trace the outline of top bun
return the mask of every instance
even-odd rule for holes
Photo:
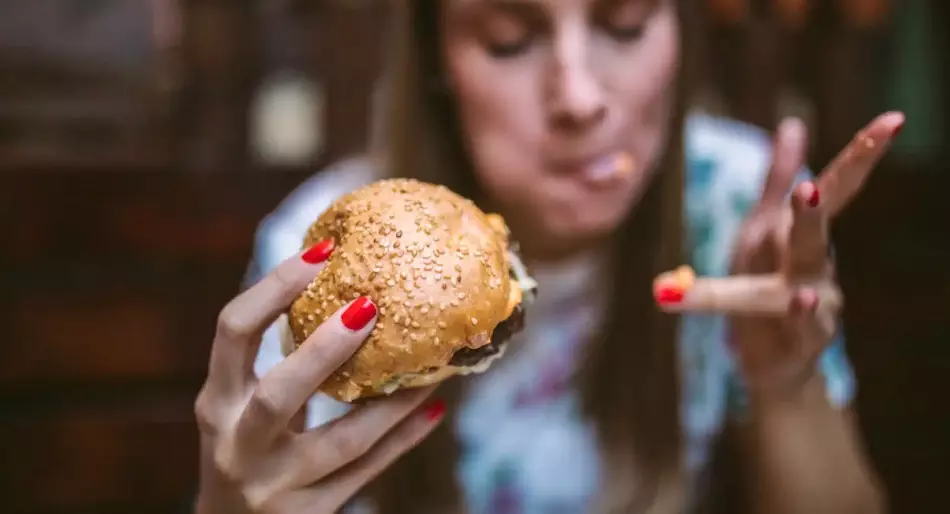
[[[521,289],[511,277],[507,228],[499,215],[486,215],[470,201],[441,186],[406,179],[392,179],[377,182],[340,197],[309,229],[304,241],[305,248],[327,239],[335,240],[335,251],[304,293],[292,303],[288,317],[295,349],[324,321],[347,302],[366,295],[378,305],[378,321],[364,345],[319,389],[340,402],[390,393],[399,388],[424,386],[467,371],[449,364],[455,352],[487,345],[496,326],[510,316],[521,299]]]

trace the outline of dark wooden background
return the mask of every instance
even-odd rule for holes
[[[3,513],[170,513],[189,497],[196,482],[196,436],[191,403],[203,378],[215,314],[239,287],[257,222],[315,168],[361,146],[368,126],[368,103],[385,13],[377,2],[281,2],[11,0],[0,11],[0,104],[0,221],[5,240],[0,253],[0,492]],[[874,462],[887,482],[894,513],[947,513],[943,496],[950,487],[950,412],[942,396],[950,384],[950,218],[948,152],[937,149],[926,158],[895,155],[880,167],[865,192],[835,227],[841,278],[849,300],[845,322],[850,351],[860,382],[858,409]],[[820,165],[883,105],[873,99],[894,65],[887,57],[894,33],[889,2],[776,2],[797,6],[780,17],[757,2],[709,0],[704,37],[709,41],[704,83],[737,118],[772,127],[783,84],[793,84],[816,106],[814,162]],[[256,85],[270,70],[293,65],[320,79],[327,91],[327,144],[311,165],[291,169],[255,164],[247,145],[247,111]],[[950,46],[936,52],[932,66],[945,75]],[[935,22],[946,33],[947,8],[934,1]]]

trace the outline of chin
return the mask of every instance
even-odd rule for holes
[[[608,237],[620,227],[622,219],[613,217],[601,219],[591,220],[575,220],[557,227],[556,232],[556,237],[567,239],[574,239],[586,241]]]
[[[557,246],[562,247],[558,253],[568,254],[586,247],[590,247],[594,242],[607,239],[619,229],[624,219],[623,212],[617,213],[587,213],[583,216],[567,217],[559,213],[555,216],[550,217],[544,224],[545,228],[545,234],[544,238],[550,241],[557,241]]]
[[[558,237],[576,238],[584,240],[605,237],[619,229],[627,215],[629,210],[627,198],[619,199],[586,199],[575,202],[568,208],[552,209],[546,217],[548,226],[553,236]]]

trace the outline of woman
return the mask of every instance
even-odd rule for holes
[[[204,450],[198,512],[334,512],[343,505],[375,507],[376,512],[566,513],[591,512],[688,512],[698,508],[711,448],[728,421],[737,422],[750,505],[756,513],[881,513],[882,497],[847,408],[854,382],[832,322],[837,304],[827,256],[827,222],[853,197],[904,121],[899,112],[875,118],[816,182],[802,175],[807,134],[794,119],[779,126],[772,152],[762,132],[733,122],[686,114],[690,26],[686,0],[422,0],[399,4],[382,156],[346,161],[303,184],[260,228],[250,288],[222,309],[207,382],[196,403]],[[299,351],[281,360],[277,327],[263,332],[320,268],[333,246],[325,243],[295,255],[307,225],[338,195],[385,175],[411,176],[443,184],[506,216],[541,286],[518,349],[482,376],[442,384],[435,400],[430,389],[408,392],[350,411],[321,397],[308,402],[305,432],[298,413],[318,384],[357,347],[375,322],[373,299],[359,299],[326,322]],[[700,279],[689,292],[662,284],[651,297],[653,277],[686,260],[703,275],[770,274],[764,278]],[[632,173],[602,173],[601,163],[629,156],[635,165]],[[656,305],[685,313],[680,324]]]

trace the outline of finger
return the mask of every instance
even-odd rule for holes
[[[886,152],[904,124],[905,118],[903,114],[898,112],[891,112],[879,116],[858,133],[839,155],[828,165],[817,182],[825,211],[829,218],[833,218],[850,202],[863,186],[873,168]]]
[[[789,231],[788,259],[786,273],[791,280],[802,278],[818,278],[824,275],[828,266],[828,224],[821,204],[819,191],[816,185],[809,181],[798,185],[793,192],[792,201],[792,222]]]
[[[667,312],[697,312],[782,317],[786,315],[792,295],[792,291],[782,274],[742,275],[719,278],[696,278],[690,279],[679,269],[675,272],[661,274],[656,280],[654,286],[654,296],[660,308]],[[831,306],[840,305],[840,294],[834,286],[823,283],[815,288],[818,293],[820,301]]]
[[[777,211],[773,211],[765,215],[753,215],[744,222],[735,246],[729,269],[731,275],[772,273],[781,269],[786,258],[786,252],[788,244],[788,234],[792,218],[790,209],[785,208]]]
[[[834,325],[834,310],[823,305],[816,291],[810,288],[803,288],[795,292],[790,303],[789,312],[791,335],[802,357],[815,357],[831,339],[833,335]]]
[[[807,151],[807,129],[801,120],[794,118],[787,118],[779,125],[774,139],[772,160],[760,200],[759,207],[763,209],[778,209],[784,206],[789,192],[798,174],[804,165]]]
[[[314,483],[356,460],[365,454],[398,424],[418,408],[435,390],[435,386],[404,391],[388,398],[378,399],[356,409],[326,425],[298,436],[292,446],[297,464],[294,465],[295,471],[286,485],[288,490]]]
[[[334,512],[356,494],[362,488],[400,457],[425,439],[439,424],[444,414],[445,405],[437,401],[415,412],[400,423],[360,459],[328,478],[307,489],[288,495],[286,506],[296,509],[287,512],[301,512],[305,506],[313,512]]]
[[[776,273],[762,275],[739,275],[726,278],[697,278],[690,284],[676,283],[661,276],[654,287],[654,296],[661,309],[668,312],[714,312],[728,314],[746,314],[783,315],[787,308],[790,296],[784,279]]]
[[[324,266],[333,249],[333,241],[327,241],[316,245],[310,249],[284,261],[260,281],[233,299],[220,312],[210,358],[208,383],[229,393],[242,392],[253,374],[253,363],[259,347],[262,333],[312,280]]]
[[[290,420],[329,376],[353,355],[374,327],[377,314],[376,305],[368,297],[360,297],[339,309],[325,321],[292,353],[261,377],[248,402],[236,428],[237,439],[246,445],[257,446],[266,445],[287,428]]]
[[[755,349],[766,352],[766,360],[769,364],[760,372],[748,378],[748,386],[758,389],[769,389],[779,392],[784,392],[799,386],[810,375],[809,370],[813,368],[810,363],[812,352],[808,350],[809,344],[803,337],[805,332],[813,326],[817,308],[820,304],[817,292],[810,288],[801,288],[791,293],[781,325],[781,337],[774,338],[778,345],[755,345]]]

